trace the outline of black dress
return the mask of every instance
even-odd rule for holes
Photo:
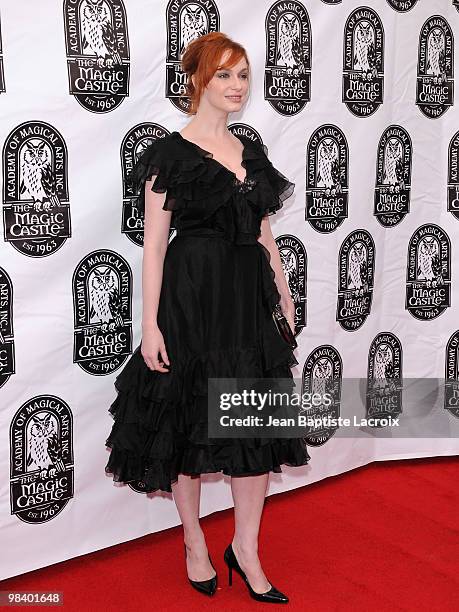
[[[118,395],[109,410],[115,421],[105,445],[112,449],[105,470],[117,482],[140,481],[148,491],[161,490],[171,492],[171,483],[177,480],[178,473],[198,474],[222,471],[226,475],[250,475],[268,471],[281,472],[280,465],[301,466],[311,459],[302,438],[208,439],[207,377],[292,378],[291,367],[298,363],[290,347],[278,333],[271,313],[279,298],[268,250],[257,240],[262,216],[276,212],[293,192],[295,185],[273,167],[267,156],[267,148],[244,136],[238,136],[244,146],[243,159],[246,175],[243,182],[205,150],[175,131],[148,146],[132,170],[127,183],[139,193],[137,205],[144,211],[144,181],[157,174],[151,190],[160,193],[168,192],[162,209],[173,211],[171,225],[178,230],[166,251],[157,320],[164,339],[170,363],[169,373],[151,371],[144,362],[139,345],[115,380]]]

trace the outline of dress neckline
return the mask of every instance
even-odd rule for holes
[[[245,164],[246,155],[247,149],[247,145],[245,141],[239,136],[237,134],[233,134],[239,139],[243,146],[241,168],[246,168],[246,174],[243,180],[240,180],[235,173],[226,166],[214,158],[213,154],[206,150],[196,143],[186,138],[178,131],[173,131],[172,134],[176,134],[181,140],[195,147],[198,152],[205,157],[210,159],[234,177],[234,181],[239,184],[244,185],[248,180],[248,169]]]

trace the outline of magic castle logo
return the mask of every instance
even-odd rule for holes
[[[369,232],[364,229],[356,229],[347,236],[340,247],[338,261],[338,291],[336,319],[345,331],[355,331],[363,325],[371,311],[375,262],[375,247],[373,239]]]
[[[455,417],[459,419],[459,330],[456,330],[450,337],[447,343],[445,353],[445,384],[444,407],[447,411]]]
[[[442,314],[451,304],[451,245],[449,237],[443,229],[437,225],[431,223],[420,226],[413,234],[409,242],[407,258],[406,292],[405,309],[415,318],[422,321],[433,320]]]
[[[448,150],[448,170],[447,181],[448,185],[447,190],[447,210],[452,214],[455,219],[459,220],[459,169],[458,165],[459,157],[459,131],[455,133],[450,142]]]
[[[365,400],[366,412],[365,417],[374,420],[376,426],[380,423],[384,423],[389,416],[396,418],[402,413],[402,348],[400,340],[391,332],[381,332],[375,337],[370,346],[368,355],[367,386]]]
[[[346,22],[344,32],[343,71],[342,100],[350,112],[357,117],[366,117],[372,115],[383,102],[384,92],[384,32],[382,23],[377,13],[369,7],[359,7],[350,14]]]
[[[297,336],[307,324],[307,255],[306,250],[303,244],[296,236],[288,234],[284,234],[276,238],[276,242],[279,252],[283,270],[295,308],[294,324],[295,326],[295,336]]]
[[[83,108],[94,113],[107,113],[118,107],[129,93],[129,47],[125,7],[122,0],[64,0],[64,24],[69,86],[69,91]]]
[[[17,411],[12,419],[10,427],[10,496],[11,514],[15,514],[22,522],[33,524],[42,524],[55,518],[65,507],[74,494],[73,421],[71,410],[67,403],[60,398],[53,395],[40,395],[27,400]]]
[[[374,208],[373,213],[381,225],[386,228],[394,227],[401,222],[410,211],[411,178],[413,149],[411,139],[408,133],[403,127],[396,125],[391,125],[383,133],[378,143],[377,156],[376,178],[374,200]]]
[[[421,29],[419,37],[416,89],[416,103],[423,114],[428,118],[435,119],[442,116],[454,102],[454,42],[452,30],[445,18],[439,15],[435,15],[426,20]]]
[[[181,58],[188,44],[203,35],[220,30],[220,17],[216,3],[212,0],[170,0],[166,9],[167,44],[166,57],[166,97],[170,99],[176,108],[186,113],[191,105],[186,94],[186,76],[181,67]]]
[[[101,376],[109,374],[120,368],[132,352],[132,275],[130,267],[126,260],[118,253],[108,250],[98,250],[88,254],[79,262],[73,274],[72,283],[74,310],[74,353],[73,360],[86,372],[95,376]]]
[[[330,345],[322,345],[315,348],[307,357],[303,368],[301,393],[318,394],[314,397],[331,398],[331,402],[316,404],[306,410],[305,416],[319,424],[310,426],[304,439],[309,446],[320,446],[324,444],[336,433],[338,426],[332,425],[326,425],[327,421],[333,423],[340,415],[340,409],[343,367],[342,359],[336,348]]]
[[[70,211],[69,206],[67,146],[61,134],[50,124],[39,121],[29,121],[18,126],[8,135],[5,141],[2,154],[3,176],[3,209],[4,239],[12,245],[18,252],[29,257],[46,257],[56,252],[70,236]]]
[[[0,388],[8,381],[11,375],[15,373],[14,331],[13,330],[13,287],[12,282],[8,274],[4,268],[0,267]]]
[[[304,5],[298,1],[293,0],[288,2],[277,1],[272,5],[267,13],[265,21],[266,49],[264,88],[264,97],[277,112],[284,116],[292,116],[300,112],[311,99],[312,32],[309,16]]]
[[[349,155],[348,143],[343,132],[336,125],[326,124],[316,129],[311,136],[307,147],[306,180],[306,203],[305,218],[314,230],[320,233],[330,233],[337,229],[348,216]]]
[[[122,141],[120,154],[123,190],[123,204],[122,211],[121,232],[126,235],[129,240],[138,246],[143,246],[144,242],[144,213],[137,208],[136,204],[138,193],[133,193],[133,186],[125,181],[135,164],[145,151],[155,140],[163,138],[169,134],[167,130],[158,124],[149,122],[144,122],[134,126],[126,135]],[[172,215],[169,239],[175,231],[172,223],[173,219]]]

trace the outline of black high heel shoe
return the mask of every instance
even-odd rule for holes
[[[188,577],[189,582],[194,588],[200,592],[210,596],[214,595],[217,589],[218,578],[216,572],[215,576],[207,580],[201,581],[193,581]],[[187,557],[187,553],[186,544],[184,544],[185,556],[185,560]],[[213,565],[209,553],[209,560],[214,570],[215,569]]]
[[[234,569],[244,580],[252,598],[258,601],[273,603],[288,603],[289,601],[288,597],[275,588],[271,583],[271,589],[263,593],[258,593],[254,591],[249,582],[246,575],[240,567],[233,550],[231,543],[224,552],[224,560],[229,569],[229,585],[232,586],[232,570]]]

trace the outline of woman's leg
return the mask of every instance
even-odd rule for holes
[[[211,578],[215,575],[215,571],[210,564],[204,534],[201,528],[199,520],[200,495],[201,491],[201,478],[182,474],[178,474],[178,481],[171,485],[173,495],[183,527],[184,533],[184,539],[187,549],[187,558],[186,563],[188,576],[191,580],[198,581],[203,581]]]
[[[258,538],[260,522],[266,494],[269,472],[260,475],[235,477],[230,478],[235,511],[235,531],[232,546],[233,550],[241,568],[246,574],[250,584],[257,593],[267,592],[271,587],[262,569],[258,555]]]

